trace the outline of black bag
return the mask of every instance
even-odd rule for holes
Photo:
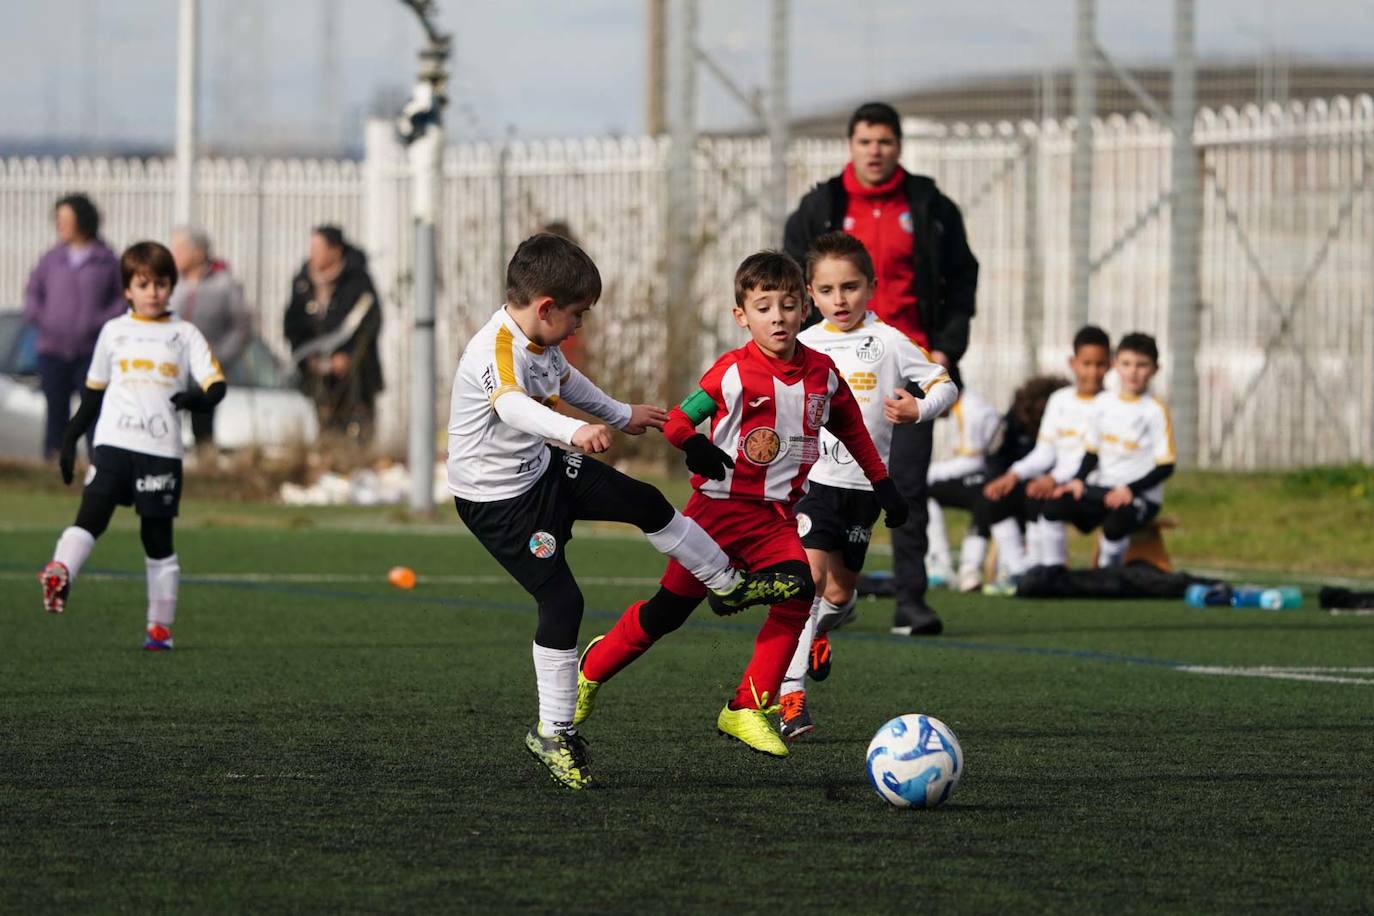
[[[1144,561],[1134,561],[1123,566],[1097,569],[1072,569],[1062,566],[1038,566],[1026,571],[1018,584],[1016,596],[1022,598],[1047,598],[1182,599],[1188,587],[1194,584],[1212,585],[1219,584],[1219,580],[1198,577],[1182,572],[1165,572]]]

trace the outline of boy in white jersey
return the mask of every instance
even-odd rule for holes
[[[1067,483],[1076,474],[1083,458],[1095,398],[1101,393],[1111,357],[1110,340],[1105,331],[1089,324],[1075,334],[1069,365],[1075,380],[1075,386],[1062,388],[1050,396],[1043,414],[1034,450],[986,485],[976,515],[990,530],[1001,560],[1013,582],[1030,566],[1067,566],[1067,547],[1064,523],[1044,518],[1044,506],[1059,485]],[[1024,522],[1026,529],[1024,542],[1020,536],[1019,525]]]
[[[988,459],[1004,419],[992,404],[972,390],[964,388],[946,416],[953,429],[953,456],[932,463],[927,474],[928,487],[927,572],[932,582],[942,581],[962,591],[974,591],[982,585],[982,564],[986,556],[989,532],[972,521],[960,547],[957,580],[952,567],[952,559],[943,509],[954,508],[973,512],[981,489],[988,479]]]
[[[658,490],[581,454],[605,452],[611,445],[610,425],[634,436],[664,425],[668,413],[658,406],[625,404],[610,397],[564,359],[557,346],[575,333],[601,293],[601,277],[593,261],[573,241],[543,233],[521,243],[507,270],[507,301],[471,339],[460,358],[452,389],[447,478],[459,516],[479,541],[537,602],[539,617],[533,648],[540,716],[525,738],[526,748],[562,787],[577,790],[591,782],[586,741],[573,725],[578,691],[578,636],[584,599],[567,563],[565,549],[577,519],[619,521],[638,526],[657,549],[678,561],[715,594],[714,602],[734,610],[756,604],[770,604],[808,584],[800,577],[768,572],[742,576],[701,526],[677,512]],[[555,411],[562,400],[605,422],[587,423]],[[547,444],[548,439],[580,451],[570,451]]]
[[[808,293],[825,320],[798,335],[803,344],[831,358],[853,392],[874,445],[883,461],[888,462],[894,424],[930,422],[953,404],[958,391],[945,369],[902,332],[884,323],[866,307],[875,290],[875,269],[863,242],[841,231],[817,237],[807,253],[806,273]],[[815,583],[816,597],[781,689],[781,735],[790,741],[814,729],[806,704],[805,677],[822,680],[829,675],[831,660],[829,631],[846,622],[853,614],[857,584],[880,507],[869,481],[844,445],[829,431],[821,430],[820,459],[810,471],[808,490],[796,505],[797,525]],[[919,399],[906,389],[908,382],[917,385],[923,396]]]
[[[1147,524],[1159,512],[1163,497],[1163,482],[1173,473],[1176,459],[1170,416],[1163,402],[1149,394],[1149,383],[1158,370],[1158,351],[1155,339],[1141,332],[1124,335],[1118,346],[1114,367],[1121,382],[1118,391],[1104,391],[1094,399],[1083,458],[1073,479],[1055,489],[1053,501],[1044,508],[1044,516],[1053,521],[1069,521],[1086,533],[1101,524],[1098,565],[1104,567],[1119,565],[1127,550],[1131,533]],[[1094,470],[1098,475],[1094,486],[1086,483]]]
[[[62,613],[71,587],[97,539],[104,532],[117,505],[133,505],[141,520],[141,537],[146,556],[148,603],[144,648],[151,651],[171,650],[180,571],[173,545],[173,519],[177,515],[182,487],[181,410],[209,411],[223,398],[227,385],[202,332],[168,312],[169,297],[178,279],[171,251],[156,242],[141,242],[124,251],[120,265],[129,312],[104,324],[99,335],[78,410],[68,424],[60,454],[60,470],[65,484],[73,480],[77,442],[95,421],[92,458],[75,523],[61,534],[52,559],[40,574],[46,611]]]

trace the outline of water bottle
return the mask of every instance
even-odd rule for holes
[[[1231,606],[1232,592],[1230,586],[1223,583],[1210,585],[1198,583],[1187,586],[1185,594],[1185,601],[1189,607],[1200,608],[1226,606]]]
[[[1260,608],[1268,610],[1285,610],[1301,608],[1302,603],[1301,589],[1291,586],[1273,587],[1251,586],[1242,586],[1233,590],[1230,606],[1237,608]]]

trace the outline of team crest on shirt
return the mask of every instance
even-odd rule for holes
[[[796,515],[797,525],[797,532],[799,537],[805,537],[811,530],[813,526],[811,518],[806,513],[799,513]]]
[[[529,549],[532,555],[538,559],[550,559],[557,551],[557,539],[547,531],[536,531],[529,539]]]
[[[824,418],[826,403],[826,396],[822,394],[807,394],[804,417],[807,426],[813,430],[821,428]]]
[[[856,358],[865,363],[875,363],[882,359],[885,349],[881,340],[875,336],[870,335],[860,341],[855,353]]]
[[[767,427],[761,427],[753,430],[744,436],[740,444],[740,450],[751,463],[762,466],[768,465],[777,459],[784,451],[783,442],[775,430]]]
[[[900,214],[899,219],[899,224],[904,231],[909,234],[914,234],[914,227],[912,215],[908,210]]]

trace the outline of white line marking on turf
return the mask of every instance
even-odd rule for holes
[[[1356,685],[1374,685],[1374,678],[1364,678],[1346,677],[1301,670],[1272,668],[1268,667],[1240,667],[1183,665],[1174,669],[1183,672],[1219,676],[1259,678]]]
[[[319,584],[384,583],[386,579],[384,573],[202,573],[187,570],[186,575],[187,580],[204,582],[209,581],[258,583]],[[420,584],[453,585],[502,585],[512,583],[511,578],[505,574],[419,574],[417,578]],[[592,586],[652,586],[660,581],[655,577],[578,576],[579,583]],[[82,578],[105,580],[137,579],[136,573],[121,574],[90,571],[82,574]],[[15,571],[0,571],[0,579],[9,580],[37,579],[35,573]]]

